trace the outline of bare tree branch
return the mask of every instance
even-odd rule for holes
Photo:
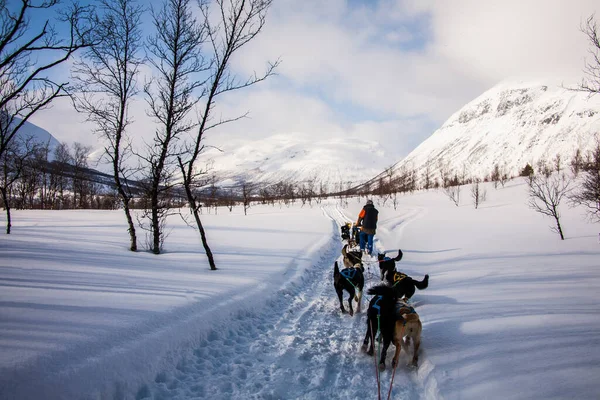
[[[559,206],[564,197],[570,193],[570,182],[564,174],[554,174],[549,176],[545,175],[533,175],[528,178],[529,192],[529,199],[528,204],[530,208],[544,215],[554,218],[557,227],[552,229],[560,234],[561,240],[565,240],[560,220]]]
[[[86,50],[82,59],[75,63],[73,73],[77,83],[76,88],[79,94],[73,99],[76,109],[87,114],[88,120],[94,123],[96,132],[106,143],[103,155],[112,166],[114,182],[125,212],[130,238],[130,251],[137,251],[137,241],[134,222],[130,210],[130,205],[133,195],[127,183],[134,171],[125,163],[131,154],[131,147],[126,128],[132,123],[128,113],[130,101],[138,93],[136,77],[144,59],[140,55],[142,43],[141,20],[143,9],[135,0],[100,0],[100,14],[94,17],[93,45]]]
[[[8,116],[6,120],[10,129],[2,129],[0,136],[0,156],[4,152],[19,130],[28,119],[38,111],[47,107],[55,98],[67,95],[67,82],[56,82],[49,77],[48,73],[55,67],[69,59],[76,51],[90,45],[89,7],[83,7],[74,2],[70,8],[61,10],[59,19],[54,21],[46,20],[39,29],[32,25],[29,16],[32,10],[39,9],[51,10],[59,5],[58,0],[49,0],[36,3],[30,0],[22,0],[18,10],[14,11],[5,1],[0,2],[0,112]],[[66,25],[69,30],[69,35],[61,39],[56,32],[54,24]]]

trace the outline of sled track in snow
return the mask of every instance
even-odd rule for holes
[[[158,374],[154,382],[143,387],[136,398],[171,399],[377,399],[377,386],[374,359],[359,351],[366,329],[365,311],[369,299],[363,298],[361,313],[350,316],[340,312],[332,281],[333,263],[340,258],[341,243],[339,237],[339,226],[348,220],[338,208],[323,208],[324,214],[332,220],[332,237],[320,251],[320,259],[296,278],[288,283],[256,309],[248,309],[235,313],[229,321],[212,328],[189,357],[179,362],[176,370]],[[392,399],[418,399],[423,397],[413,371],[405,366],[407,355],[403,353],[394,381]],[[381,374],[382,398],[386,399],[391,375],[392,346],[388,359],[388,370]]]

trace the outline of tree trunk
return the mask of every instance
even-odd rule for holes
[[[217,270],[212,252],[208,244],[204,228],[201,221],[198,213],[194,207],[193,211],[194,217],[198,226],[201,238],[202,244],[205,250],[209,263],[211,270]]]
[[[186,179],[184,181],[184,186],[186,194],[187,199],[197,225],[198,229],[200,233],[201,241],[209,262],[210,270],[217,270],[213,255],[208,243],[203,225],[199,216],[198,207],[196,200],[191,190],[191,183]],[[185,177],[186,177],[185,170],[183,164],[179,158],[179,164],[182,171]]]
[[[6,190],[2,189],[1,192],[2,197],[5,207],[7,217],[6,234],[10,234],[11,232],[11,219],[10,208],[7,195]]]
[[[130,236],[130,251],[136,252],[137,250],[137,240],[136,235],[135,228],[129,207],[128,202],[124,202],[124,210],[126,217],[128,225],[128,232]]]
[[[561,225],[559,219],[559,217],[555,215],[556,225],[557,223],[557,229],[560,236],[561,240],[565,240],[564,237]]]
[[[116,166],[114,169],[114,180],[116,184],[117,191],[122,200],[125,214],[128,225],[128,231],[130,238],[130,251],[137,251],[137,241],[135,227],[129,206],[130,196],[128,196],[124,189],[119,176],[118,168]]]
[[[158,206],[158,202],[157,195],[153,193],[151,203],[151,222],[153,239],[152,248],[152,252],[155,254],[160,254],[160,219],[158,213],[159,213]]]

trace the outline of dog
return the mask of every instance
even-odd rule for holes
[[[428,287],[429,277],[428,273],[425,275],[423,280],[419,281],[401,272],[393,270],[394,271],[388,271],[385,276],[385,282],[388,286],[393,287],[397,294],[398,298],[408,300],[414,295],[416,289],[423,290]]]
[[[345,290],[349,293],[348,302],[349,313],[352,317],[354,313],[352,301],[354,299],[357,303],[357,311],[359,314],[361,310],[362,294],[364,286],[364,274],[363,276],[364,269],[360,266],[339,270],[338,263],[337,260],[334,265],[334,272],[333,276],[334,280],[334,287],[339,300],[341,312],[346,313],[343,303],[343,291]]]
[[[352,268],[358,266],[364,271],[363,263],[362,258],[362,254],[360,250],[348,250],[349,246],[348,244],[345,244],[342,249],[343,263],[345,268]]]
[[[381,283],[380,285],[371,287],[366,293],[374,296],[369,303],[369,307],[367,311],[367,329],[365,337],[363,341],[362,350],[369,355],[373,355],[374,349],[374,343],[378,330],[383,340],[379,365],[379,370],[385,370],[385,361],[388,348],[394,337],[396,322],[396,304],[398,297],[396,291],[391,287]]]
[[[403,256],[402,250],[398,250],[398,255],[394,258],[386,257],[385,253],[378,253],[378,261],[380,270],[381,280],[383,281],[385,276],[391,271],[395,271],[395,263],[400,261]]]
[[[341,236],[342,240],[350,240],[350,233],[351,223],[347,223],[341,226]]]
[[[360,240],[360,230],[358,226],[354,225],[352,225],[352,234],[350,239],[348,242],[351,247],[354,247],[359,246]]]
[[[341,239],[346,241],[350,247],[354,247],[358,246],[359,240],[359,228],[348,222],[341,226]]]
[[[396,367],[402,347],[408,355],[411,338],[413,343],[413,357],[409,365],[416,367],[418,366],[418,352],[420,347],[421,341],[422,324],[418,314],[413,308],[402,300],[398,300],[396,304],[396,322],[393,342],[396,348],[392,363],[392,367]]]

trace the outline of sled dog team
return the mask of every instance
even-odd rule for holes
[[[417,289],[422,290],[428,287],[429,276],[425,275],[424,280],[418,281],[396,269],[396,263],[402,259],[403,254],[400,249],[395,259],[380,253],[377,256],[377,263],[379,267],[381,283],[368,289],[367,294],[373,296],[370,300],[367,312],[367,330],[363,341],[362,350],[369,355],[373,355],[375,342],[379,339],[383,341],[380,351],[379,369],[384,371],[386,354],[391,342],[396,348],[391,367],[396,367],[402,347],[408,355],[410,342],[413,342],[413,355],[410,365],[417,366],[418,362],[418,353],[421,341],[421,335],[422,325],[418,314],[408,301],[414,294]],[[357,303],[356,310],[359,314],[361,310],[362,294],[365,282],[362,251],[352,249],[353,237],[348,235],[349,229],[345,224],[342,228],[342,238],[346,243],[342,249],[343,270],[340,270],[337,260],[335,263],[333,277],[335,290],[339,300],[341,313],[347,313],[343,300],[343,291],[348,292],[348,314],[354,315],[353,300]]]

